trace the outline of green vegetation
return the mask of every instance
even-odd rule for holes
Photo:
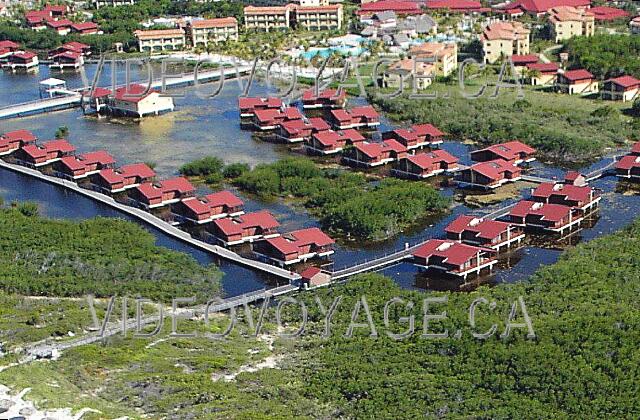
[[[502,90],[497,98],[491,99],[488,92],[476,100],[463,98],[457,90],[457,86],[444,86],[434,84],[430,89],[439,93],[438,99],[426,100],[417,100],[402,96],[392,99],[375,99],[376,103],[393,119],[432,123],[455,138],[461,140],[470,140],[482,144],[494,144],[513,139],[519,139],[536,148],[548,159],[565,162],[580,162],[592,159],[604,153],[606,148],[619,146],[627,140],[637,139],[637,129],[631,120],[619,111],[620,104],[608,104],[605,108],[601,102],[571,96],[545,92],[525,88],[525,99],[517,99],[512,90]],[[448,98],[442,97],[443,92],[451,90]],[[478,88],[474,87],[467,93],[475,93]]]
[[[68,127],[66,125],[62,125],[64,126],[61,126],[56,129],[55,136],[56,139],[63,139],[68,137],[70,132]]]
[[[585,68],[601,79],[627,74],[640,78],[640,38],[635,36],[599,34],[591,37],[575,37],[567,41],[564,49],[569,53],[572,67],[580,67]]]
[[[10,209],[0,209],[0,286],[4,292],[28,295],[65,297],[92,294],[99,297],[118,295],[141,296],[155,300],[168,301],[176,296],[198,296],[199,301],[205,301],[219,293],[220,272],[214,267],[202,267],[188,255],[156,246],[155,237],[134,223],[120,220],[100,218],[81,222],[53,220],[37,217],[37,206],[31,203],[25,203]]]
[[[223,341],[169,338],[149,347],[151,340],[115,337],[108,346],[92,345],[68,351],[58,361],[17,366],[0,373],[0,382],[21,388],[33,386],[33,397],[58,406],[99,406],[107,418],[130,413],[135,406],[153,417],[287,418],[634,418],[640,407],[637,385],[640,381],[640,315],[637,298],[640,288],[640,220],[623,231],[582,244],[564,254],[556,265],[544,267],[527,282],[480,288],[471,293],[423,292],[400,289],[392,280],[376,274],[358,276],[345,284],[299,295],[309,308],[309,321],[304,336],[296,341],[277,339],[274,350],[251,337],[243,319],[232,336]],[[369,328],[356,328],[353,339],[344,338],[355,303],[364,294],[379,336],[371,339]],[[526,329],[516,327],[508,338],[502,338],[512,304],[522,295],[536,335],[535,339],[526,338]],[[429,332],[448,332],[448,339],[423,339],[422,300],[427,297],[446,297],[448,302],[431,305],[429,314],[447,313],[445,320],[430,321]],[[264,360],[267,355],[279,355],[278,368],[241,373],[231,382],[215,380],[221,373],[238,372],[238,365]],[[331,338],[320,337],[325,322],[314,299],[318,297],[327,309],[336,296],[343,296],[331,321]],[[398,333],[408,329],[398,318],[415,315],[415,334],[398,342],[386,336],[387,331]],[[416,304],[411,310],[401,303],[390,308],[390,327],[385,327],[383,315],[385,303],[395,296]],[[470,326],[467,313],[472,301],[482,296],[497,305],[492,310],[489,304],[477,305],[475,329]],[[283,317],[292,329],[299,327],[299,308],[292,305]],[[471,332],[486,332],[495,323],[498,331],[485,341],[471,337]],[[218,317],[210,329],[218,332],[227,325],[224,319]],[[180,331],[203,330],[187,322],[180,322]],[[275,334],[275,325],[266,323],[263,334]],[[515,322],[522,322],[522,310],[518,304]],[[362,307],[356,322],[367,323]],[[273,307],[266,315],[267,322],[274,322]]]
[[[370,183],[364,175],[340,170],[324,170],[317,168],[311,160],[288,158],[270,165],[260,165],[235,179],[233,183],[245,191],[267,198],[279,197],[284,198],[290,197],[301,200],[312,213],[318,216],[324,228],[358,239],[381,240],[394,236],[407,227],[428,215],[443,211],[448,208],[449,200],[443,197],[430,185],[393,179],[386,179],[377,183]]]

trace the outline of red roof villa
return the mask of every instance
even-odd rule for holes
[[[516,10],[536,16],[544,16],[550,9],[562,6],[570,6],[580,8],[589,8],[591,4],[591,0],[518,0],[506,3],[499,6],[500,9],[512,11]]]
[[[8,57],[14,53],[20,50],[20,48],[19,44],[9,40],[3,40],[5,41],[0,41],[0,60],[6,59]]]
[[[330,129],[330,125],[322,118],[310,118],[309,120],[297,119],[284,122],[278,127],[278,137],[283,139],[289,143],[301,142],[311,138],[312,134],[322,132]]]
[[[474,151],[471,152],[471,159],[477,162],[484,162],[501,159],[515,165],[519,165],[523,163],[529,163],[535,160],[534,155],[537,150],[518,141],[509,141],[511,142],[493,145],[483,149]]]
[[[578,69],[576,70],[571,70],[562,72],[558,72],[556,82],[556,87],[559,92],[570,94],[586,94],[597,93],[599,89],[598,83],[594,76],[588,71],[584,69]]]
[[[323,155],[328,155],[341,152],[346,146],[355,144],[366,141],[365,139],[356,129],[349,129],[337,131],[329,130],[316,133],[307,141],[306,146],[308,152]]]
[[[349,110],[339,109],[331,111],[331,116],[334,126],[339,129],[358,128],[369,127],[367,128],[377,127],[380,123],[378,113],[372,106],[368,105],[366,106],[356,107]]]
[[[244,213],[244,202],[232,193],[228,191],[220,191],[203,197],[189,198],[179,202],[174,205],[174,212],[182,216],[189,221],[198,224],[207,223],[220,218],[231,216],[238,216]]]
[[[397,176],[411,178],[426,178],[447,172],[452,172],[459,169],[458,163],[459,159],[443,150],[436,150],[426,153],[419,153],[415,155],[409,155],[394,163],[394,168],[392,172]]]
[[[13,53],[7,57],[6,62],[2,64],[2,69],[9,69],[13,71],[20,69],[25,70],[34,69],[38,69],[39,62],[37,54],[27,51],[19,52]]]
[[[626,75],[610,79],[605,81],[603,86],[602,95],[604,99],[615,100],[620,100],[624,102],[633,101],[640,96],[640,80],[634,77]]]
[[[96,34],[100,31],[97,24],[93,22],[84,22],[82,23],[75,23],[71,25],[72,32],[77,33],[81,35],[85,35]]]
[[[137,187],[141,184],[151,182],[156,175],[156,173],[144,163],[135,163],[137,164],[125,165],[117,169],[110,168],[102,170],[92,179],[93,183],[108,193],[113,194]]]
[[[616,165],[616,173],[618,177],[623,178],[631,179],[636,181],[640,181],[640,151],[636,152],[638,153],[633,154],[633,153],[623,157]],[[637,143],[634,149],[640,149],[640,143]]]
[[[470,13],[474,12],[479,13],[487,11],[488,10],[484,9],[480,1],[474,0],[427,0],[426,5],[427,9],[432,10],[439,10],[463,13]]]
[[[57,20],[46,20],[46,26],[56,31],[60,35],[65,36],[63,35],[68,35],[71,31],[71,27],[73,24],[73,22],[67,19],[61,19]]]
[[[65,68],[77,69],[84,64],[84,59],[81,53],[70,51],[65,51],[65,52],[55,55],[52,59],[53,62],[48,65],[52,69],[64,70]]]
[[[0,156],[8,155],[29,144],[35,143],[37,139],[33,133],[28,130],[21,129],[4,133],[5,134],[0,135]]]
[[[254,126],[260,130],[264,131],[277,129],[279,125],[285,122],[295,120],[300,120],[304,117],[296,107],[287,107],[282,109],[271,109],[257,110],[254,112],[253,121]]]
[[[570,184],[558,183],[543,183],[532,191],[532,200],[538,202],[544,203],[565,205],[586,212],[593,208],[598,206],[598,204],[601,200],[601,195],[596,193],[594,189],[588,186],[579,186]]]
[[[413,252],[413,258],[416,265],[466,279],[469,274],[475,273],[480,274],[481,270],[485,268],[491,269],[497,262],[496,251],[492,249],[468,245],[458,242],[447,240],[441,240],[433,239],[428,241]]]
[[[268,239],[259,242],[254,245],[254,251],[258,254],[276,263],[281,266],[302,262],[315,257],[325,257],[334,253],[333,246],[335,241],[318,228],[309,228],[291,232],[278,237]]]
[[[390,139],[379,143],[360,142],[355,144],[353,148],[349,149],[343,156],[343,160],[347,163],[354,166],[373,167],[386,164],[404,158],[407,154],[407,150],[405,146],[394,140]]]
[[[393,139],[399,142],[409,149],[409,150],[426,146],[430,146],[440,144],[443,142],[444,133],[434,126],[430,124],[418,124],[406,129],[398,129],[383,133],[383,139]]]
[[[321,91],[316,95],[315,89],[309,89],[304,92],[302,98],[303,108],[306,109],[329,108],[345,108],[347,98],[345,89],[338,92],[338,89],[326,89]]]
[[[59,54],[66,52],[73,52],[78,53],[84,56],[89,56],[91,53],[91,48],[89,45],[73,41],[75,42],[68,42],[59,47],[55,49],[50,51],[48,55],[50,59]]]
[[[247,242],[253,242],[257,240],[277,237],[279,234],[276,229],[280,226],[278,222],[268,211],[259,211],[238,216],[218,219],[206,226],[209,232],[220,242],[227,246],[241,244]]]
[[[558,70],[559,68],[557,64],[553,62],[547,63],[535,63],[526,65],[527,70],[532,74],[530,81],[531,85],[537,86],[552,85],[556,82]]]
[[[64,157],[73,155],[75,151],[75,147],[63,139],[48,141],[42,145],[28,144],[17,151],[17,159],[28,166],[41,167],[58,161]]]
[[[362,20],[370,19],[374,14],[387,11],[391,11],[398,15],[418,15],[424,13],[419,2],[394,0],[379,0],[381,1],[367,2],[363,2],[360,8],[356,13],[360,16]]]
[[[514,243],[520,244],[525,236],[524,232],[519,228],[508,223],[492,220],[487,220],[471,216],[461,215],[445,228],[447,239],[459,241],[471,245],[489,248],[499,251],[503,247],[509,247]]]
[[[520,179],[521,175],[521,168],[501,159],[491,161],[478,163],[473,165],[458,172],[455,179],[463,186],[480,187],[486,189],[493,189],[501,186],[509,182],[514,182]]]
[[[242,97],[238,99],[238,103],[240,112],[240,116],[243,118],[251,118],[255,115],[255,111],[269,109],[280,109],[283,104],[281,98],[270,97],[266,98],[258,97]]]
[[[99,172],[104,169],[111,169],[115,163],[115,159],[105,151],[96,151],[74,156],[67,156],[62,158],[58,166],[59,171],[64,175],[74,179],[80,179]]]
[[[175,203],[184,199],[194,196],[195,189],[191,183],[185,178],[181,177],[155,182],[150,182],[144,183],[134,188],[130,193],[130,198],[146,209],[151,209],[160,207]]]
[[[518,203],[511,210],[506,219],[511,223],[521,226],[549,231],[562,233],[573,226],[582,222],[583,217],[580,211],[567,206],[556,204],[547,204],[533,201],[523,200]]]

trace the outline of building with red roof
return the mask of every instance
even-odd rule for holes
[[[577,70],[559,71],[557,75],[556,88],[559,92],[570,94],[577,94],[584,95],[596,93],[599,91],[599,86],[598,82],[590,72],[584,69],[575,69]]]
[[[533,148],[519,141],[511,141],[509,142],[492,145],[486,148],[474,151],[470,154],[473,161],[482,162],[492,161],[497,159],[501,159],[514,165],[518,165],[535,161],[535,157],[536,149]]]
[[[597,7],[592,7],[588,10],[594,15],[596,21],[603,22],[609,21],[613,21],[619,19],[626,19],[630,17],[630,15],[627,11],[617,8],[606,6],[595,6]]]
[[[371,18],[375,14],[390,11],[400,16],[409,15],[419,15],[424,13],[419,2],[410,1],[388,0],[378,0],[380,1],[368,2],[362,2],[360,9],[356,12],[361,18],[361,20],[366,20]]]
[[[588,9],[569,6],[559,6],[551,8],[548,12],[550,14],[548,19],[549,23],[550,34],[557,44],[574,37],[579,36],[593,36],[595,32],[595,21],[594,16]]]
[[[635,154],[631,154],[624,156],[621,160],[616,163],[616,173],[618,177],[623,178],[640,181],[640,152]]]
[[[395,140],[389,139],[379,143],[372,143],[364,141],[356,143],[353,148],[348,149],[344,154],[343,161],[351,165],[358,167],[373,167],[383,165],[403,158],[408,155],[408,151],[406,147]]]
[[[383,133],[383,139],[393,139],[402,144],[410,150],[427,146],[434,146],[442,143],[445,133],[444,133],[434,126],[430,124],[418,124],[406,129],[398,129]]]
[[[502,21],[493,23],[485,27],[480,37],[483,47],[483,57],[484,63],[494,63],[504,57],[510,57],[514,55],[524,55],[529,54],[529,39],[531,31],[520,22],[516,21],[508,22]]]
[[[5,134],[0,135],[0,156],[8,155],[14,153],[19,149],[27,145],[35,143],[37,139],[35,135],[28,130],[21,129],[4,133]]]
[[[265,131],[269,131],[277,129],[282,124],[288,121],[298,120],[302,120],[303,116],[299,110],[295,107],[290,106],[279,109],[272,109],[258,110],[254,111],[253,124],[258,130]]]
[[[507,217],[508,221],[519,226],[524,226],[529,228],[561,233],[568,229],[580,224],[584,218],[581,211],[568,206],[557,204],[549,204],[527,200],[523,200],[516,204],[510,211]]]
[[[99,28],[97,24],[93,22],[84,22],[80,23],[75,23],[71,25],[71,31],[78,34],[83,35],[87,35],[96,34],[100,33]]]
[[[392,172],[395,176],[410,178],[417,178],[419,179],[426,178],[447,172],[453,172],[459,169],[458,163],[459,159],[444,150],[439,149],[428,152],[405,156],[394,163],[394,168]]]
[[[439,10],[452,12],[469,13],[483,13],[487,11],[482,5],[480,1],[474,0],[426,0],[426,8],[430,10]]]
[[[478,163],[457,172],[455,179],[462,186],[478,187],[485,189],[495,189],[507,183],[518,181],[521,177],[521,169],[513,163],[500,159]]]
[[[302,286],[306,289],[310,289],[322,286],[329,284],[331,280],[331,276],[327,273],[323,272],[320,268],[312,266],[304,270],[300,273]]]
[[[267,211],[258,211],[237,216],[217,219],[207,225],[208,232],[219,242],[226,246],[230,246],[265,239],[274,238],[280,235],[277,231],[279,225],[278,221]]]
[[[72,156],[75,152],[75,147],[65,140],[63,139],[58,139],[47,142],[41,145],[37,145],[34,143],[28,144],[19,149],[16,153],[16,157],[20,163],[28,166],[39,167],[51,164],[58,161],[67,156]]]
[[[632,147],[631,152],[632,155],[640,156],[640,142],[636,142]]]
[[[34,53],[29,51],[21,51],[12,53],[6,58],[6,62],[2,64],[2,69],[9,69],[13,71],[18,70],[29,70],[38,68],[39,62],[38,56]]]
[[[81,53],[69,51],[65,51],[67,52],[60,53],[52,57],[52,63],[49,64],[49,68],[53,69],[57,69],[61,71],[65,69],[77,69],[84,65],[84,58]]]
[[[308,120],[301,119],[297,119],[286,121],[280,124],[277,131],[278,132],[277,137],[278,137],[289,143],[295,143],[309,140],[313,134],[328,130],[330,129],[330,125],[323,119],[318,117],[319,118],[312,118]]]
[[[47,28],[46,22],[50,20],[55,20],[48,11],[43,10],[39,11],[32,10],[25,12],[25,18],[29,27],[33,30],[41,30]]]
[[[55,17],[60,17],[66,15],[70,10],[69,6],[67,5],[59,4],[55,5],[47,4],[43,9],[43,11],[48,13],[50,16]]]
[[[563,182],[563,183],[577,186],[581,187],[587,185],[587,181],[585,176],[581,173],[577,171],[568,171],[565,175]]]
[[[105,109],[112,114],[141,118],[150,115],[157,115],[174,110],[174,105],[173,98],[169,96],[163,96],[156,90],[137,84],[131,84],[128,86],[117,88],[109,100]]]
[[[497,262],[496,251],[492,249],[488,248],[473,246],[450,240],[443,240],[433,239],[428,241],[414,251],[412,255],[414,264],[423,267],[466,279],[471,274],[475,273],[480,274],[483,269],[488,268],[490,271]]]
[[[176,203],[187,198],[195,196],[195,188],[185,177],[177,177],[171,179],[163,180],[156,182],[149,182],[143,183],[132,189],[129,196],[134,203],[148,210],[165,206]]]
[[[20,50],[20,48],[19,44],[9,40],[3,40],[5,41],[0,41],[0,60],[6,59],[8,57],[14,53]]]
[[[538,202],[550,204],[558,204],[578,209],[585,213],[597,207],[602,197],[592,188],[588,186],[579,186],[571,184],[559,183],[542,183],[532,191],[532,200]]]
[[[244,214],[244,202],[230,191],[221,191],[201,197],[186,199],[175,204],[173,209],[175,213],[183,217],[188,221],[197,224],[203,224],[225,217],[234,217]]]
[[[350,110],[336,109],[331,111],[331,121],[336,128],[342,130],[352,128],[373,128],[380,125],[379,114],[372,106],[368,105],[366,106],[355,107]]]
[[[97,173],[104,169],[112,169],[115,163],[115,159],[110,154],[105,151],[98,151],[81,154],[82,155],[67,156],[63,157],[57,165],[59,173],[68,178],[75,180],[81,179]]]
[[[544,16],[551,8],[562,6],[568,6],[582,8],[589,8],[591,4],[591,0],[516,0],[502,5],[498,8],[505,10],[513,10],[517,9],[534,16]]]
[[[272,109],[280,109],[283,105],[281,98],[271,97],[239,97],[238,102],[239,110],[241,118],[253,118],[255,111],[261,110]]]
[[[627,75],[609,79],[604,82],[602,92],[603,99],[614,100],[620,100],[624,102],[633,101],[640,95],[640,80],[634,77]]]
[[[309,228],[295,231],[276,237],[267,239],[259,242],[254,245],[254,252],[282,266],[303,262],[316,257],[326,257],[334,253],[333,246],[335,241],[318,228]]]
[[[524,232],[518,227],[505,222],[479,218],[472,216],[461,215],[445,228],[447,239],[454,240],[470,245],[494,249],[498,252],[502,247],[509,248],[513,244],[520,244],[525,237]]]
[[[157,174],[144,163],[137,163],[135,164],[125,165],[121,167],[104,169],[100,170],[97,175],[92,177],[92,181],[101,191],[109,194],[113,194],[125,191],[136,187],[143,183],[151,183]]]
[[[536,63],[540,60],[539,59],[538,55],[534,54],[526,54],[522,55],[516,54],[511,56],[511,60],[515,67],[524,67],[528,65],[528,64],[532,64]]]
[[[50,20],[46,21],[46,26],[56,31],[59,35],[63,36],[68,35],[71,31],[71,27],[73,24],[73,22],[67,19],[61,19],[59,20]]]
[[[220,18],[191,20],[187,27],[187,34],[191,39],[192,46],[202,46],[206,47],[210,42],[217,43],[223,42],[229,40],[238,41],[238,23],[236,17],[224,17]]]
[[[342,151],[347,146],[353,145],[365,141],[365,137],[360,134],[356,129],[348,129],[346,130],[337,130],[339,131],[330,130],[314,133],[306,143],[306,149],[313,154],[328,155],[338,153]]]
[[[73,52],[78,53],[86,57],[91,54],[91,47],[88,45],[83,43],[72,41],[74,42],[68,42],[55,49],[50,51],[48,55],[49,59],[51,59],[56,55],[66,52]]]
[[[558,63],[550,62],[548,63],[539,63],[527,64],[526,68],[529,74],[528,78],[531,85],[536,86],[547,86],[554,85],[556,82],[557,75],[559,68],[557,64]]]
[[[343,108],[346,106],[347,95],[346,94],[346,90],[342,89],[326,89],[319,91],[316,95],[316,90],[312,87],[304,92],[302,97],[303,109],[317,109],[324,108],[328,109]]]

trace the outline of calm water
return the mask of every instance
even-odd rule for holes
[[[268,163],[290,155],[288,147],[253,139],[251,133],[240,129],[237,114],[237,97],[240,90],[236,81],[227,81],[222,94],[214,99],[200,100],[189,87],[186,98],[176,99],[176,112],[135,123],[85,117],[80,110],[70,110],[15,120],[0,121],[0,132],[21,128],[30,129],[42,139],[52,138],[57,127],[65,125],[70,128],[69,139],[80,152],[104,148],[115,156],[119,164],[141,161],[156,163],[160,177],[174,176],[181,165],[204,155],[217,155],[227,162]],[[637,216],[639,196],[614,194],[617,182],[613,177],[595,181],[594,186],[605,191],[597,224],[575,234],[572,239],[556,246],[527,246],[517,251],[499,266],[492,277],[482,280],[494,282],[512,282],[526,279],[541,265],[554,263],[566,245],[612,232],[629,223]],[[51,185],[5,171],[0,170],[0,194],[7,200],[32,200],[39,204],[43,214],[50,217],[81,219],[97,216],[125,217],[114,210]],[[345,243],[338,246],[334,258],[334,268],[340,268],[393,251],[426,238],[440,237],[445,226],[460,214],[481,214],[489,211],[473,209],[457,203],[451,213],[431,221],[426,227],[403,234],[393,240],[371,246]],[[275,280],[226,262],[217,261],[209,255],[148,228],[157,238],[160,245],[189,253],[202,263],[218,263],[226,274],[223,281],[226,293],[233,295],[275,284]],[[48,70],[42,67],[40,73],[35,75],[0,75],[0,106],[38,98],[38,81],[48,77]],[[245,196],[248,211],[267,208],[279,219],[283,231],[318,225],[304,211],[295,210],[281,203],[263,203]],[[428,279],[410,264],[401,264],[382,271],[404,287],[440,288],[444,285]],[[447,142],[442,147],[461,159],[462,163],[469,163],[470,146],[457,142]],[[536,163],[534,171],[538,175],[561,178],[564,170]],[[68,81],[70,87],[81,86],[81,78],[76,74],[55,75]],[[254,83],[252,94],[265,94],[269,89]],[[588,172],[609,162],[604,160],[581,170]],[[392,125],[383,118],[382,130],[388,130]],[[445,187],[443,194],[453,195],[453,190]],[[102,84],[109,84],[109,78],[104,76]],[[89,79],[94,67],[88,66]],[[361,99],[351,103],[362,103]]]

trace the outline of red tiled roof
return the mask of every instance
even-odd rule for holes
[[[483,175],[492,180],[498,180],[503,178],[503,173],[508,172],[516,172],[520,171],[520,169],[506,161],[501,159],[491,161],[478,163],[471,166],[470,169]]]
[[[384,11],[393,11],[398,14],[420,14],[422,11],[418,2],[408,1],[384,0],[362,4],[357,14],[371,14]]]
[[[215,220],[213,223],[226,235],[234,235],[242,233],[243,229],[255,227],[259,227],[263,229],[272,229],[277,228],[279,224],[269,211],[258,211],[231,218],[226,218]]]
[[[267,104],[266,105],[271,108],[278,108],[282,106],[282,101],[280,98],[272,97],[265,98],[257,97],[239,97],[238,100],[239,108],[243,109],[252,108],[256,106]]]
[[[574,82],[579,80],[592,79],[594,78],[593,74],[592,74],[588,71],[584,69],[575,69],[577,70],[573,70],[565,71],[563,74],[564,77],[570,81]]]
[[[126,102],[137,103],[151,94],[155,90],[151,89],[147,91],[147,87],[137,84],[132,84],[126,87],[117,88],[114,96],[116,100],[124,101]]]
[[[156,183],[148,182],[137,187],[139,192],[148,199],[160,198],[164,192],[171,191],[176,191],[180,193],[186,193],[195,191],[195,189],[191,183],[185,178],[181,177],[174,178],[160,181]]]
[[[212,206],[216,207],[225,205],[229,207],[236,207],[243,206],[244,202],[239,198],[235,195],[229,191],[225,190],[207,195],[204,197],[207,203]]]
[[[82,55],[80,52],[72,51],[65,51],[63,52],[55,55],[51,58],[62,57],[64,57],[69,58],[74,60],[78,60],[81,56]]]
[[[66,13],[68,9],[66,5],[51,5],[47,4],[43,9],[43,11],[52,12]]]
[[[46,157],[47,152],[45,148],[37,145],[35,144],[28,144],[30,145],[26,145],[22,148],[23,152],[34,159],[45,157]]]
[[[325,146],[329,146],[336,145],[341,138],[341,136],[336,132],[332,130],[323,131],[315,134],[313,136],[318,142]]]
[[[309,122],[313,129],[318,132],[328,130],[330,129],[330,126],[323,118],[319,117],[309,118]]]
[[[130,177],[138,177],[142,179],[147,179],[156,176],[155,172],[144,163],[138,163],[134,164],[126,165],[116,169],[104,169],[100,171],[99,175],[109,183],[114,184],[121,182]]]
[[[81,31],[93,29],[98,29],[98,25],[96,23],[92,22],[84,22],[80,23],[76,23],[70,26],[75,30],[78,31]]]
[[[447,9],[452,10],[475,11],[479,11],[482,9],[482,5],[480,1],[472,0],[427,0],[426,5],[428,9]]]
[[[25,143],[28,143],[36,141],[36,137],[31,131],[24,129],[20,129],[12,131],[2,134],[0,137],[1,138],[9,140],[13,142],[17,141],[21,141]]]
[[[351,109],[349,113],[354,117],[377,118],[380,116],[373,106],[367,105],[365,106],[355,107]]]
[[[436,127],[431,124],[416,124],[411,127],[419,136],[423,136],[427,135],[433,137],[440,137],[446,134],[440,130]]]
[[[351,116],[346,110],[342,109],[338,109],[334,110],[331,110],[331,113],[334,118],[339,121],[349,121],[351,120]]]
[[[640,86],[640,80],[628,75],[624,75],[619,77],[613,78],[606,81],[607,82],[611,82],[624,88],[636,87]]]
[[[636,142],[632,147],[632,153],[639,154],[640,154],[640,142]]]
[[[530,70],[538,71],[541,73],[556,73],[559,67],[558,67],[557,63],[551,62],[547,63],[536,63],[528,64],[527,63],[526,68]]]
[[[70,153],[75,151],[75,147],[64,139],[57,139],[44,143],[43,146],[48,152],[55,151],[62,153]]]
[[[408,156],[407,159],[422,169],[430,168],[434,163],[445,162],[450,164],[456,163],[460,160],[444,150],[438,149],[433,151],[424,153],[419,153],[415,155]]]
[[[576,181],[579,177],[583,176],[580,172],[576,171],[570,171],[566,173],[564,179],[567,182],[572,182]]]
[[[301,247],[312,245],[323,247],[331,245],[336,242],[318,228],[309,228],[291,232],[287,234],[274,238],[267,239],[268,242],[277,249],[284,254],[290,254],[298,252]]]
[[[537,151],[535,149],[521,142],[517,141],[511,141],[509,142],[503,143],[490,146],[484,149],[478,150],[471,153],[473,154],[488,151],[492,152],[507,161],[515,160],[519,158],[520,154],[531,155]]]
[[[55,20],[47,21],[47,25],[53,28],[69,27],[74,24],[73,23],[73,22],[67,19],[63,19],[59,20]]]
[[[570,184],[565,184],[543,183],[538,186],[532,193],[532,197],[548,198],[552,196],[564,196],[568,200],[582,202],[589,202],[591,196],[592,188],[588,186],[578,186]]]
[[[541,216],[543,220],[557,222],[568,216],[571,211],[571,207],[557,204],[546,204],[523,200],[516,204],[516,206],[511,209],[510,214],[517,217],[525,217],[528,215],[536,215]]]
[[[91,95],[89,95],[93,98],[100,98],[111,95],[112,91],[110,89],[99,87],[97,87],[91,91]],[[88,91],[84,91],[82,95],[88,95],[89,93]]]
[[[487,220],[470,216],[462,215],[448,225],[445,229],[446,233],[460,234],[466,231],[474,232],[476,237],[492,240],[508,230],[511,224],[493,220]]]
[[[446,263],[458,266],[463,264],[476,256],[480,252],[489,252],[494,253],[494,250],[478,247],[468,245],[452,241],[433,239],[428,241],[416,250],[413,254],[413,256],[427,259],[432,256],[437,256],[443,258]]]
[[[13,57],[18,58],[25,60],[29,60],[32,59],[38,55],[32,52],[26,51],[24,52],[13,54]]]
[[[321,268],[315,267],[309,267],[300,273],[300,277],[301,276],[303,280],[311,280],[313,277],[322,272]]]
[[[224,18],[220,18],[199,20],[195,20],[191,21],[191,26],[194,28],[203,28],[222,27],[233,26],[237,25],[237,21],[235,17],[226,17]]]
[[[561,6],[584,7],[590,6],[592,0],[519,0],[506,4],[501,8],[509,9],[518,8],[531,13],[543,13],[552,8]]]
[[[603,21],[607,21],[614,20],[622,18],[626,18],[630,16],[628,12],[624,10],[612,7],[604,6],[597,6],[589,9],[590,13],[594,14],[596,20]]]
[[[538,61],[538,56],[534,54],[528,54],[526,55],[513,55],[512,54],[511,59],[515,66],[516,65],[523,65],[537,63]]]
[[[365,140],[365,138],[360,132],[355,129],[344,129],[346,130],[341,130],[337,132],[343,137],[355,143],[356,142],[360,142]]]
[[[14,49],[19,48],[19,44],[9,40],[3,40],[1,41],[0,42],[0,49]]]
[[[629,170],[632,168],[636,168],[636,167],[640,168],[640,156],[632,155],[627,155],[622,158],[616,165],[616,169]]]
[[[377,143],[362,142],[355,145],[355,148],[359,150],[366,155],[371,158],[375,158],[379,156],[382,152],[383,148],[381,144]]]
[[[346,97],[346,91],[344,90],[341,91],[340,95],[338,95],[338,89],[329,89],[321,90],[317,96],[315,94],[315,89],[311,89],[305,90],[302,97],[303,101],[305,100],[310,101],[321,98],[325,99],[334,100],[338,100]]]
[[[398,153],[403,153],[408,151],[407,147],[397,141],[392,139],[387,139],[389,140],[384,140],[381,144],[383,150],[386,149],[390,149]]]

